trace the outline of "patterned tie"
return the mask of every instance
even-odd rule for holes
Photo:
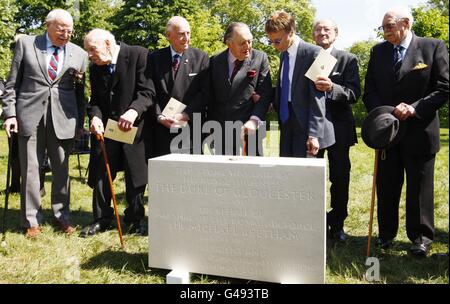
[[[232,83],[240,68],[242,67],[243,61],[239,61],[237,58],[234,62],[234,67],[230,78],[230,82]]]
[[[289,89],[290,85],[289,78],[289,55],[287,51],[284,51],[282,57],[282,67],[283,69],[281,85],[280,108],[279,114],[280,118],[280,119],[283,124],[286,123],[289,117],[288,101],[289,97]]]
[[[176,75],[177,71],[179,67],[180,61],[180,55],[176,54],[173,57],[172,67],[174,75]]]
[[[394,73],[397,75],[401,67],[403,58],[402,57],[402,52],[404,48],[404,47],[400,45],[395,47],[394,48]]]
[[[51,57],[48,68],[48,74],[51,80],[53,81],[56,79],[57,75],[59,58],[58,57],[58,53],[60,48],[56,46],[51,46],[54,48],[54,52]]]

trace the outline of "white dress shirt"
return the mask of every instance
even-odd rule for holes
[[[294,33],[293,38],[293,42],[291,46],[287,49],[287,51],[289,55],[289,84],[290,82],[289,92],[288,97],[289,95],[288,101],[291,102],[292,83],[293,75],[294,70],[297,57],[297,54],[300,41],[300,37]],[[282,66],[280,73],[280,83],[282,83],[283,72],[284,66]]]

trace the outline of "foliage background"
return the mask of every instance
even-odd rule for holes
[[[72,41],[81,46],[83,37],[90,29],[97,27],[111,30],[117,39],[127,43],[145,46],[150,50],[166,46],[168,43],[164,36],[166,22],[173,15],[182,15],[190,22],[192,30],[192,46],[205,50],[208,54],[212,55],[226,48],[221,39],[226,26],[233,21],[240,21],[248,24],[254,36],[254,47],[266,52],[269,57],[273,79],[276,79],[279,65],[279,56],[273,48],[268,45],[264,30],[265,19],[273,11],[283,9],[293,14],[297,21],[297,31],[304,40],[311,42],[311,30],[316,11],[310,0],[284,0],[280,1],[266,0],[127,0],[0,0],[0,78],[4,79],[8,76],[12,53],[10,48],[16,33],[36,34],[44,32],[43,20],[50,10],[57,7],[69,10],[75,18],[75,33]],[[433,37],[443,40],[449,49],[449,0],[428,0],[426,4],[413,8],[413,14],[415,18],[414,31],[419,36]],[[361,84],[364,89],[364,80],[371,47],[377,42],[373,40],[356,42],[347,50],[359,58]],[[360,100],[354,107],[354,113],[358,126],[367,114],[363,104]],[[441,126],[448,128],[448,103],[440,110]]]

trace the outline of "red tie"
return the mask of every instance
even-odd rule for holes
[[[177,54],[176,53],[173,57],[173,61],[172,66],[174,75],[175,75],[179,67],[180,60],[180,56]]]
[[[230,82],[233,82],[233,80],[241,67],[243,63],[243,61],[240,61],[236,59],[234,62],[234,68],[230,78]]]
[[[58,55],[59,47],[55,46],[51,46],[54,48],[54,52],[51,57],[48,68],[48,74],[51,80],[54,81],[57,76],[58,64],[59,60]]]

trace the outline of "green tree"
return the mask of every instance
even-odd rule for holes
[[[415,20],[413,26],[413,31],[419,36],[436,38],[444,41],[448,50],[449,46],[449,20],[448,9],[449,1],[437,1],[429,0],[429,5],[427,6],[422,5],[413,9],[413,15]],[[442,127],[449,127],[449,106],[447,102],[444,107],[441,108],[439,112],[441,124]]]
[[[358,58],[359,74],[360,81],[361,85],[361,91],[364,92],[365,82],[365,76],[367,72],[367,69],[370,57],[370,51],[375,44],[378,42],[374,40],[367,40],[365,41],[359,41],[354,43],[347,51],[353,54]],[[367,114],[365,107],[362,101],[362,96],[358,101],[353,107],[353,111],[355,118],[356,124],[360,126]]]
[[[14,21],[15,12],[19,11],[15,1],[11,0],[0,0],[0,9],[1,13],[0,22],[0,64],[1,62],[0,71],[0,78],[5,79],[9,73],[9,69],[12,58],[12,52],[10,46],[14,40],[15,30],[16,32],[17,25]]]
[[[16,15],[15,19],[26,34],[41,34],[44,30],[43,24],[47,15],[52,9],[59,8],[65,9],[69,11],[74,19],[74,28],[75,32],[72,38],[72,42],[82,46],[82,41],[86,32],[93,28],[103,28],[109,30],[114,29],[114,25],[109,20],[121,6],[122,1],[112,0],[20,0],[16,1],[20,8],[19,12]]]

